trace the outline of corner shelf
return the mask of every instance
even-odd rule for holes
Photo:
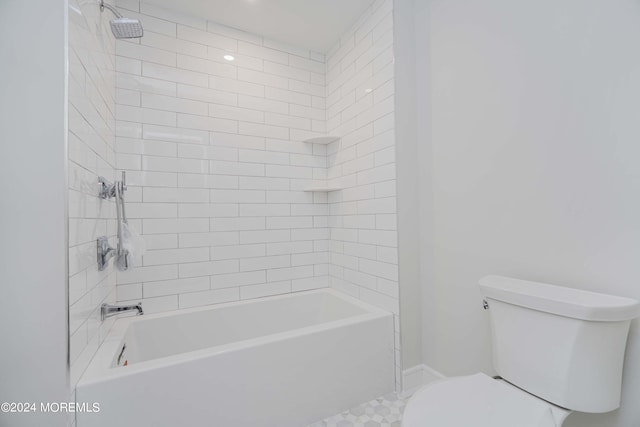
[[[304,192],[328,192],[341,190],[341,188],[335,187],[312,187],[304,189]]]
[[[303,140],[303,142],[308,143],[313,143],[326,145],[339,140],[341,138],[338,136],[332,136],[328,135],[326,136],[314,137]]]

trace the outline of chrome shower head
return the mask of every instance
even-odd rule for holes
[[[139,38],[143,36],[143,29],[140,20],[121,17],[122,18],[117,18],[110,21],[111,30],[116,39]]]
[[[112,5],[104,3],[104,0],[101,0],[100,5],[101,12],[106,8],[111,11],[117,18],[110,21],[111,30],[116,39],[139,38],[143,36],[143,30],[142,25],[139,19],[124,18]]]

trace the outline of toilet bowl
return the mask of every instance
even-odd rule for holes
[[[493,367],[503,380],[497,380],[482,373],[445,379],[431,383],[416,392],[408,402],[403,418],[403,427],[560,427],[572,411],[595,413],[608,412],[619,408],[624,354],[631,320],[640,315],[640,303],[631,299],[498,276],[486,276],[478,282],[485,297],[483,307],[488,310],[491,323],[493,351]]]
[[[493,379],[482,372],[474,375],[448,378],[430,384],[417,391],[408,402],[403,417],[402,427],[560,427],[571,411],[558,407],[521,390],[505,381]]]

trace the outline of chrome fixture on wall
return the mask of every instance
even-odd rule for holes
[[[117,254],[115,248],[111,247],[106,236],[102,236],[97,239],[97,254],[98,270],[102,271],[106,268],[107,262]]]
[[[117,18],[110,21],[111,30],[116,39],[140,38],[143,37],[143,28],[139,19],[125,18],[111,5],[104,3],[104,0],[101,0],[100,7],[103,12],[105,8],[112,12]]]
[[[108,262],[111,258],[115,257],[115,264],[119,271],[126,271],[130,266],[130,250],[125,247],[125,240],[123,237],[125,230],[129,238],[131,233],[128,226],[128,222],[125,209],[124,193],[127,189],[126,180],[126,172],[122,171],[122,180],[111,183],[103,177],[98,178],[100,184],[99,197],[106,199],[115,198],[117,217],[117,235],[118,243],[115,249],[109,245],[107,236],[99,237],[97,241],[97,253],[98,269],[101,271],[105,269]]]
[[[118,314],[124,312],[132,311],[137,310],[137,315],[143,315],[144,313],[141,302],[134,305],[125,305],[121,306],[104,303],[101,306],[101,320],[105,320],[107,318]]]

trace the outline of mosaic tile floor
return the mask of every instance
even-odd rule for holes
[[[392,393],[357,406],[349,410],[323,420],[312,424],[307,427],[401,427],[402,414],[410,396],[399,397],[396,393]]]

